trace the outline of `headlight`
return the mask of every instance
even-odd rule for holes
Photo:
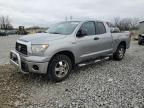
[[[46,44],[44,45],[32,45],[31,48],[32,49],[32,53],[41,53],[45,51],[48,47],[48,45]]]

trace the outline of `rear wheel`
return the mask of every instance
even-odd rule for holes
[[[58,82],[63,80],[67,78],[69,75],[71,71],[72,67],[72,63],[69,57],[65,55],[56,55],[52,60],[50,63],[48,70],[49,75],[52,80]]]
[[[122,60],[123,59],[125,54],[125,50],[126,50],[124,45],[122,44],[120,44],[116,51],[113,55],[113,58],[116,60]]]

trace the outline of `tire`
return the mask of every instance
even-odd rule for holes
[[[122,44],[120,44],[117,49],[115,53],[113,55],[113,59],[120,61],[121,60],[124,58],[125,52],[126,50],[124,45]]]
[[[139,38],[138,43],[140,45],[142,45],[142,42]]]
[[[69,75],[71,71],[72,67],[72,63],[69,57],[65,55],[59,54],[61,55],[58,55],[54,56],[54,57],[51,61],[48,68],[48,74],[51,80],[55,82],[59,82],[67,78]]]

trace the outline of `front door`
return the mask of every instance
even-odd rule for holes
[[[79,56],[80,61],[83,61],[94,57],[94,54],[93,53],[97,52],[98,48],[99,47],[95,44],[98,43],[95,41],[98,41],[94,39],[96,35],[96,31],[95,22],[93,21],[90,21],[83,23],[80,28],[79,30],[84,30],[86,33],[86,35],[82,37],[76,37],[76,45]]]

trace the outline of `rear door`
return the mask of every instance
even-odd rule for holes
[[[113,50],[113,46],[112,48],[113,44],[113,41],[110,31],[106,30],[108,29],[107,25],[102,22],[97,22],[95,23],[96,27],[96,33],[95,37],[99,39],[97,41],[96,39],[95,46],[98,46],[95,53],[97,57],[98,56],[103,56],[104,54],[104,56],[108,54],[111,54]]]

